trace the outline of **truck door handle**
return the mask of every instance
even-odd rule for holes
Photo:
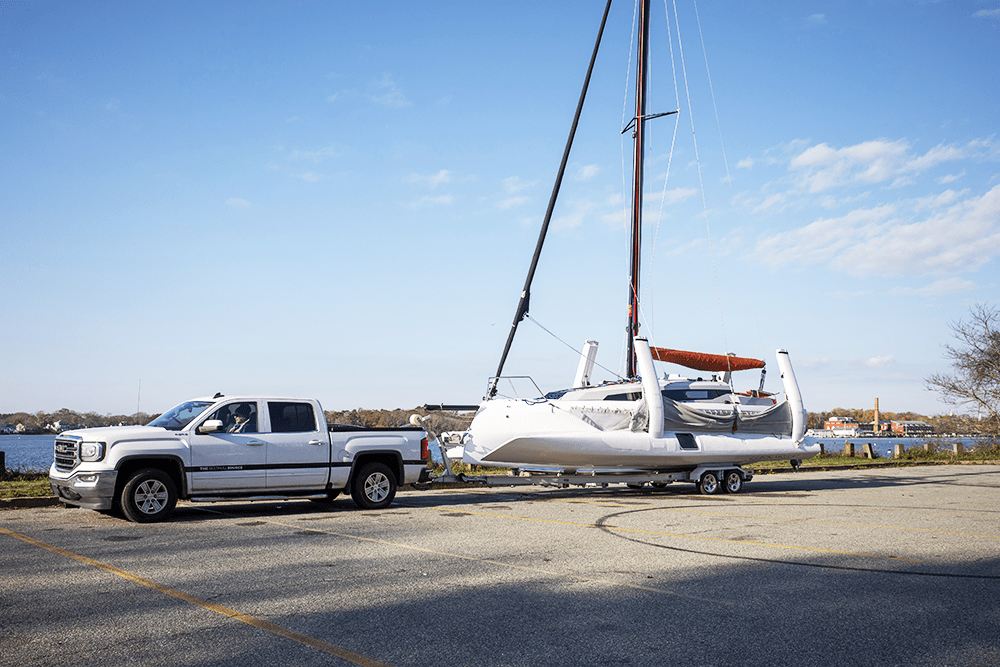
[[[247,445],[252,446],[261,446],[265,444],[263,441],[249,441],[248,440]]]
[[[320,440],[311,440],[307,443],[310,445],[321,445],[324,443]]]

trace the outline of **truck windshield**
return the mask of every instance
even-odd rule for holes
[[[209,406],[215,404],[211,401],[189,401],[176,406],[149,423],[148,426],[159,427],[172,431],[183,430],[193,419],[199,415]]]

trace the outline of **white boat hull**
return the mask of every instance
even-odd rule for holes
[[[778,356],[786,398],[790,405],[791,425],[786,434],[724,432],[701,432],[694,426],[690,432],[676,430],[664,431],[662,402],[630,401],[588,401],[495,399],[486,401],[481,405],[466,437],[462,460],[469,464],[502,467],[543,467],[567,470],[592,469],[668,469],[710,464],[744,465],[760,461],[810,458],[820,452],[820,446],[804,439],[805,412],[787,353],[780,349]],[[646,340],[637,338],[636,353],[643,366],[643,395],[661,397]]]

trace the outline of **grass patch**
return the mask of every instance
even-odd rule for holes
[[[28,468],[18,468],[14,469],[7,469],[0,473],[0,499],[5,499],[23,497],[46,497],[52,495],[47,472]]]

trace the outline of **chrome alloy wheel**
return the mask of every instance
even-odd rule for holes
[[[169,495],[167,488],[160,480],[154,479],[147,479],[137,486],[134,494],[135,506],[142,512],[146,514],[155,514],[163,510],[166,506],[168,501]]]
[[[376,471],[371,474],[365,479],[364,486],[364,492],[366,497],[372,501],[377,503],[382,501],[389,495],[390,483],[386,475],[382,472]]]

